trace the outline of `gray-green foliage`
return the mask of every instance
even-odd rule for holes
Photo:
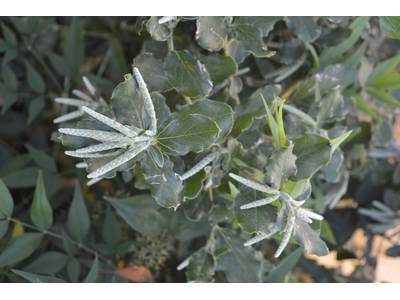
[[[372,201],[373,209],[360,208],[359,213],[379,223],[364,226],[374,234],[382,234],[397,223],[395,212],[399,206],[396,191],[400,181],[399,146],[393,134],[393,108],[400,107],[399,55],[395,43],[377,42],[372,38],[378,23],[386,35],[398,39],[398,17],[256,17],[160,17],[151,16],[132,19],[100,18],[99,24],[88,18],[73,17],[67,29],[49,25],[55,20],[41,17],[11,18],[9,23],[1,21],[0,53],[4,53],[1,63],[0,95],[1,99],[0,135],[9,136],[18,132],[29,132],[29,143],[11,151],[0,143],[5,159],[0,161],[0,267],[12,269],[13,274],[1,277],[0,281],[61,282],[113,282],[127,280],[115,274],[117,259],[128,260],[138,254],[138,242],[142,236],[148,238],[151,260],[160,265],[144,265],[153,275],[139,280],[157,281],[160,267],[169,256],[183,262],[177,269],[186,268],[186,279],[191,282],[286,282],[293,279],[291,271],[305,252],[322,256],[343,245],[342,228],[343,218],[335,219],[330,211],[348,193],[360,205],[367,205],[377,196],[373,184],[391,186],[385,191],[384,203]],[[54,117],[60,128],[53,127],[52,145],[43,146],[41,122]],[[43,46],[36,39],[57,34],[57,40]],[[353,177],[362,183],[356,192],[347,188]],[[127,51],[134,54],[131,76],[126,55]],[[77,178],[73,188],[67,188],[69,175]],[[386,255],[398,256],[397,244]],[[32,189],[32,193],[21,193],[22,200],[18,198],[18,190]],[[94,68],[87,57],[99,57]],[[25,124],[32,126],[40,133],[31,134]],[[58,95],[54,105],[46,100]],[[69,158],[58,152],[64,147]],[[32,55],[24,57],[21,47]],[[75,163],[87,170],[72,168]],[[83,187],[98,183],[95,188]],[[23,100],[28,91],[31,98]]]

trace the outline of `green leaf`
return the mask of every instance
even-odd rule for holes
[[[67,270],[68,275],[70,278],[71,282],[75,283],[79,281],[78,280],[80,273],[80,266],[79,262],[76,258],[72,257],[71,257],[67,264],[66,268]]]
[[[182,182],[179,176],[173,169],[173,164],[167,155],[165,158],[163,167],[159,167],[149,154],[146,152],[141,162],[141,165],[143,172],[145,178],[150,185],[150,188],[152,195],[156,200],[158,204],[162,206],[167,208],[174,207],[175,209],[180,205],[179,200],[181,198],[182,188],[183,190]]]
[[[292,270],[297,263],[301,256],[302,256],[304,248],[303,247],[299,247],[299,248],[288,256],[277,265],[275,269],[274,269],[269,273],[267,277],[267,281],[271,283],[280,283],[284,282],[285,275],[291,270]]]
[[[53,212],[51,207],[48,201],[45,189],[43,180],[42,171],[40,170],[38,175],[36,187],[30,211],[30,214],[32,222],[35,226],[42,230],[46,230],[50,228],[53,222]]]
[[[223,21],[223,17],[217,16],[200,16],[197,21],[197,29],[195,37],[199,45],[205,49],[209,51],[217,51],[224,47],[227,41],[228,31],[228,24]]]
[[[230,84],[229,91],[229,95],[238,102],[240,102],[239,95],[238,95],[241,91],[243,87],[243,85],[242,81],[239,77],[235,76],[233,76],[229,78],[229,86]]]
[[[164,67],[165,65],[165,73],[170,83],[177,91],[185,96],[192,98],[198,97],[205,98],[211,90],[213,85],[209,74],[205,66],[193,57],[189,52],[182,50],[178,51],[170,51],[165,59]]]
[[[167,23],[159,24],[158,25],[158,20],[163,17],[159,17],[153,16],[147,21],[146,26],[147,31],[149,32],[153,39],[154,39],[158,41],[164,41],[172,34],[172,30],[168,27]]]
[[[82,243],[86,237],[89,232],[90,226],[90,221],[86,206],[82,197],[81,190],[79,183],[79,181],[76,181],[73,199],[68,213],[67,224],[68,229],[71,236],[77,241]]]
[[[36,97],[29,102],[29,115],[28,119],[27,124],[30,125],[44,108],[45,106],[45,97]]]
[[[7,232],[8,230],[9,225],[9,221],[5,219],[0,219],[0,240],[2,239]],[[1,214],[0,217],[1,218],[2,218]]]
[[[95,283],[96,280],[98,276],[98,257],[97,252],[95,258],[95,259],[93,263],[92,267],[84,282],[85,283]]]
[[[316,118],[317,122],[322,122],[327,121],[333,118],[334,118],[334,114],[336,110],[343,108],[344,104],[344,99],[342,95],[341,94],[339,89],[333,89],[324,94],[320,100],[314,105],[316,112]]]
[[[275,206],[271,205],[265,205],[250,209],[240,209],[240,206],[271,196],[271,195],[252,189],[246,186],[242,186],[239,194],[238,194],[234,203],[234,212],[239,224],[242,229],[248,233],[256,233],[260,232],[264,235],[270,233],[271,229],[276,222],[277,218],[277,211]]]
[[[131,74],[127,74],[123,77],[125,78],[125,82],[119,84],[114,90],[111,97],[111,101],[110,106],[114,110],[117,121],[121,123],[121,124],[133,126],[143,129],[145,129],[145,122],[142,115],[143,107],[145,107],[142,95],[139,89],[138,85],[136,81]]]
[[[319,232],[312,229],[309,224],[304,221],[300,219],[296,219],[293,234],[294,239],[305,247],[305,251],[309,254],[314,254],[320,256],[324,256],[328,254],[329,250],[325,242],[321,240],[319,236]]]
[[[79,22],[79,17],[72,17],[72,21],[67,34],[64,45],[63,52],[66,62],[74,75],[77,73],[80,66],[83,62],[85,54],[85,40]]]
[[[213,202],[212,201],[209,196],[209,192],[207,191],[203,191],[203,192],[199,194],[196,198],[186,202],[185,208],[184,211],[185,217],[189,220],[194,221],[198,221],[208,214],[212,207]]]
[[[275,98],[276,115],[278,128],[279,142],[280,147],[286,146],[286,136],[285,134],[283,121],[282,114],[282,108],[285,101],[285,99],[283,99],[281,100],[279,110],[277,107],[277,102]],[[264,103],[265,105],[265,102]]]
[[[186,276],[189,281],[192,281],[206,283],[211,283],[214,279],[211,277],[215,274],[216,262],[214,258],[205,248],[202,248],[199,250],[190,257],[190,261],[187,267]]]
[[[1,179],[0,180],[0,219],[4,218],[11,217],[13,211],[14,205],[12,197],[8,189]]]
[[[73,242],[69,236],[67,235],[65,231],[62,231],[63,239],[63,247],[66,253],[67,252],[70,256],[74,256],[75,250],[75,246]]]
[[[25,233],[15,238],[1,254],[0,257],[0,268],[11,265],[15,264],[28,257],[32,254],[39,245],[42,239],[43,235],[42,233],[38,233]]]
[[[240,16],[235,18],[234,24],[244,24],[253,25],[253,26],[262,30],[262,36],[267,36],[269,32],[273,29],[275,23],[281,20],[285,20],[285,17],[281,16]]]
[[[1,26],[4,38],[9,47],[16,48],[17,46],[17,39],[15,35],[12,31],[12,30],[7,27],[4,22],[1,22]]]
[[[347,90],[343,91],[343,95],[346,96],[354,97],[356,101],[356,109],[365,113],[369,115],[374,119],[379,122],[382,122],[382,118],[372,109],[367,105],[359,94],[353,89],[345,89]]]
[[[29,153],[26,153],[21,155],[17,155],[11,158],[1,166],[0,171],[0,177],[3,177],[12,172],[22,168],[23,167],[30,161],[31,161],[31,157]]]
[[[279,129],[277,124],[271,113],[271,112],[262,94],[260,94],[264,103],[265,109],[267,113],[266,117],[269,127],[274,139],[276,149],[281,147],[280,142],[279,133]],[[286,145],[286,140],[285,143]]]
[[[399,64],[400,60],[400,54],[397,55],[378,64],[373,70],[370,74],[366,82],[366,85],[369,86],[372,84],[374,84],[377,79],[379,81],[380,77],[385,77],[389,75],[396,67]]]
[[[193,199],[197,197],[202,189],[203,187],[203,181],[207,178],[208,174],[203,170],[201,170],[201,171],[194,175],[195,176],[190,177],[184,181],[186,187],[184,191],[185,191],[185,198],[189,199]]]
[[[257,89],[250,97],[243,101],[235,107],[235,116],[241,116],[247,113],[254,113],[261,110],[261,113],[255,116],[265,117],[265,107],[263,97],[269,105],[281,92],[281,86],[276,84],[277,85],[268,85],[262,88]]]
[[[104,198],[117,210],[119,214],[131,228],[143,235],[152,237],[153,236],[157,236],[163,233],[166,227],[166,219],[155,209],[158,207],[151,196],[147,194],[143,194],[123,199]]]
[[[359,68],[362,58],[364,55],[368,44],[368,40],[366,39],[358,48],[357,50],[352,53],[349,54],[344,56],[340,59],[340,63],[344,65],[351,66],[349,67]]]
[[[29,281],[33,283],[66,283],[66,282],[60,279],[54,277],[44,276],[33,274],[17,270],[13,270],[13,268],[11,271]]]
[[[214,86],[219,84],[226,79],[227,79],[237,73],[238,67],[235,61],[232,57],[228,56],[216,55],[211,55],[204,58],[200,63],[204,64],[209,74]]]
[[[215,226],[219,223],[231,223],[234,216],[233,208],[232,210],[228,208],[226,203],[222,202],[215,205],[210,214],[209,219],[211,226]],[[231,187],[232,184],[229,182]]]
[[[349,38],[344,41],[338,45],[330,47],[325,48],[320,55],[320,59],[321,67],[325,67],[336,62],[341,54],[348,50],[356,43],[360,36],[366,23],[367,23],[370,17],[366,16],[361,16],[363,17],[359,17],[353,21],[349,28],[353,30]]]
[[[136,31],[139,36],[141,32],[143,28],[143,27],[149,18],[150,17],[144,16],[138,16],[135,25],[135,31]]]
[[[172,90],[173,88],[167,78],[164,71],[164,66],[162,62],[157,61],[151,53],[145,53],[147,54],[142,54],[136,57],[134,60],[132,67],[137,67],[140,71],[143,78],[147,85],[149,92],[155,91],[160,92],[166,92]]]
[[[228,46],[228,53],[235,61],[238,64],[242,63],[249,54],[250,56],[250,52],[248,52],[245,50],[240,46],[240,42],[237,40],[231,40]]]
[[[34,187],[36,183],[36,179],[38,175],[39,169],[36,167],[29,167],[21,170],[17,170],[8,174],[2,179],[4,184],[11,188],[28,187]]]
[[[400,39],[400,17],[396,16],[381,16],[380,19],[380,25],[381,29],[384,33],[386,35],[391,38],[398,39]]]
[[[314,95],[316,88],[316,84],[318,80],[320,92],[322,94],[327,91],[339,85],[340,86],[340,90],[344,90],[348,85],[354,82],[358,79],[358,73],[356,69],[352,67],[337,64],[332,66],[329,66],[319,72],[308,78],[301,84],[294,94],[291,99],[296,100],[300,99]]]
[[[16,76],[11,68],[7,65],[3,63],[2,65],[2,69],[3,79],[5,83],[5,84],[9,89],[11,91],[16,91],[18,86],[18,81]]]
[[[126,61],[122,47],[115,41],[111,40],[110,41],[111,53],[111,57],[108,65],[111,75],[115,82],[119,82],[123,77],[123,76],[129,72],[128,68],[128,64]],[[140,68],[141,72],[143,71]]]
[[[293,145],[285,146],[278,149],[274,151],[268,159],[265,168],[267,172],[267,175],[270,179],[273,187],[279,189],[283,183],[287,181],[289,177],[293,176],[297,173],[297,169],[295,163],[297,157],[293,153]]]
[[[241,47],[245,50],[252,53],[255,57],[270,57],[274,55],[276,51],[269,51],[262,38],[262,30],[251,25],[245,24],[233,24],[234,31],[237,39],[240,43]]]
[[[152,99],[156,115],[157,120],[157,124],[161,124],[168,119],[171,114],[169,106],[166,103],[166,99],[164,96],[157,92],[151,92],[150,95]]]
[[[295,32],[299,38],[306,42],[310,43],[317,39],[321,32],[321,27],[318,26],[315,22],[315,17],[309,16],[296,16],[298,17],[292,16],[288,16],[286,19],[286,23],[287,27]]]
[[[326,165],[330,161],[331,157],[331,149],[334,147],[330,147],[332,141],[321,136],[311,133],[306,133],[303,137],[295,141],[293,149],[293,154],[297,156],[296,165],[298,171],[296,175],[290,178],[291,180],[298,181],[302,179],[308,179],[312,177],[314,173],[318,171],[322,165]]]
[[[332,244],[335,245],[337,244],[337,242],[333,234],[328,222],[325,220],[323,220],[321,224],[322,224],[320,235],[321,237],[322,238]]]
[[[69,259],[69,255],[59,252],[54,251],[50,251],[44,253],[38,258],[33,262],[23,269],[23,271],[28,272],[40,274],[53,274],[58,272],[62,270],[67,263]]]
[[[313,59],[313,69],[318,70],[320,66],[318,54],[315,49],[311,44],[307,43],[306,42],[306,46],[312,55]]]
[[[216,123],[208,117],[196,113],[187,115],[187,110],[185,109],[171,115],[169,119],[160,126],[156,140],[163,150],[169,154],[176,155],[183,155],[190,151],[200,152],[212,145],[217,138],[220,131]]]
[[[291,196],[291,198],[296,200],[301,201],[308,199],[311,193],[312,187],[311,189],[311,184],[309,179],[304,179],[297,182],[292,182],[290,181],[286,184],[284,186],[282,190]]]
[[[28,150],[31,156],[35,162],[41,169],[56,173],[57,173],[57,167],[54,159],[43,151],[35,148],[27,143],[24,144]]]
[[[338,146],[351,134],[353,130],[351,130],[339,137],[331,140],[330,142],[331,146],[331,153],[334,153]]]
[[[74,75],[74,71],[70,68],[72,68],[64,57],[58,54],[50,52],[47,52],[47,56],[48,56],[52,65],[60,75],[67,76],[72,76]]]
[[[121,230],[117,220],[116,219],[110,207],[108,205],[107,209],[102,230],[102,237],[103,239],[107,244],[111,246],[115,246],[121,240],[122,236]]]
[[[27,71],[27,79],[29,87],[32,91],[38,94],[42,94],[45,92],[46,86],[44,80],[40,74],[35,70],[27,60],[25,60],[25,64]]]
[[[216,234],[216,248],[226,247],[228,251],[217,257],[218,268],[224,272],[228,281],[234,283],[256,283],[261,282],[261,271],[262,265],[255,257],[255,252],[249,247],[244,247],[242,243],[246,242],[233,230],[224,228],[217,227]]]
[[[370,82],[369,86],[372,87],[379,89],[396,89],[400,88],[400,74],[392,74],[394,75],[380,76],[371,83]]]

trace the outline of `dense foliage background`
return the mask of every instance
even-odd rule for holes
[[[390,242],[385,256],[400,256],[399,215],[400,200],[398,193],[400,182],[398,120],[396,108],[400,107],[400,44],[397,17],[183,17],[159,25],[157,17],[1,17],[0,50],[0,282],[146,282],[374,282],[378,255],[384,250],[377,243]],[[77,98],[74,89],[90,95],[84,76],[96,87],[95,102],[103,97],[108,104],[114,89],[132,69],[132,64],[140,70],[153,98],[159,124],[177,116],[191,104],[194,111],[201,111],[200,106],[221,107],[213,102],[226,103],[223,122],[214,116],[214,135],[221,129],[218,140],[212,139],[207,147],[214,152],[224,146],[229,153],[206,171],[201,171],[183,184],[183,190],[167,190],[177,198],[172,202],[164,202],[166,189],[158,190],[144,178],[152,172],[145,162],[87,187],[87,170],[75,166],[83,160],[64,155],[70,148],[61,144],[59,126],[53,120],[77,109],[54,101],[58,97]],[[282,236],[278,234],[250,247],[242,246],[252,233],[262,231],[255,215],[242,213],[237,206],[252,201],[251,191],[228,176],[228,172],[275,185],[268,160],[275,149],[273,133],[268,125],[262,95],[270,105],[275,96],[312,117],[312,126],[300,115],[283,109],[283,122],[287,140],[294,142],[306,136],[315,143],[323,141],[329,159],[325,161],[319,151],[314,155],[320,159],[314,171],[306,154],[298,150],[297,168],[305,171],[292,181],[308,180],[306,207],[325,217],[307,232],[314,239],[303,239],[306,251],[325,256],[324,250],[311,247],[326,242],[336,264],[325,264],[311,254],[305,254],[297,239],[291,239],[281,257],[273,258]],[[174,172],[182,175],[210,152],[199,141],[182,141],[179,149],[165,143],[159,145]],[[361,230],[367,240],[360,248],[352,247],[352,237]],[[351,130],[351,135],[331,152],[329,142]],[[337,266],[350,258],[356,267],[345,273]],[[186,270],[176,270],[179,264],[195,252]],[[195,79],[182,75],[189,66],[198,75]],[[213,126],[200,118],[203,126]],[[67,124],[73,127],[78,119]]]

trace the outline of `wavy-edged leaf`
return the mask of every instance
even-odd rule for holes
[[[344,90],[348,85],[354,82],[358,79],[358,73],[356,69],[352,67],[336,64],[337,65],[329,66],[305,80],[299,87],[294,94],[291,99],[296,100],[304,98],[309,96],[314,95],[316,88],[316,81],[318,81],[320,92],[321,94],[328,90],[340,85],[340,90]]]
[[[236,62],[238,64],[242,63],[249,54],[250,56],[250,52],[248,52],[242,48],[239,41],[237,40],[233,40],[229,43],[228,48],[228,53]]]
[[[173,164],[167,155],[166,157],[165,155],[163,167],[158,166],[157,164],[148,153],[145,153],[141,162],[141,165],[143,172],[145,178],[150,185],[150,188],[152,195],[156,200],[158,204],[162,206],[167,208],[174,207],[175,209],[180,205],[179,200],[181,199],[183,186],[180,177],[173,169]]]
[[[212,207],[213,202],[210,198],[208,191],[203,191],[205,192],[200,193],[197,197],[191,200],[186,202],[185,208],[184,211],[185,217],[189,220],[194,221],[198,221],[208,214]]]
[[[187,267],[186,275],[188,280],[191,281],[206,283],[211,283],[214,279],[211,277],[214,275],[216,267],[216,262],[213,255],[212,255],[204,248],[202,248],[199,250],[190,257],[190,261]]]
[[[321,240],[319,236],[319,232],[312,229],[308,223],[304,221],[297,218],[295,221],[295,224],[293,234],[293,238],[298,242],[305,247],[305,251],[309,254],[315,254],[319,256],[324,256],[328,254],[329,250],[325,242]]]
[[[88,212],[81,193],[81,189],[78,181],[76,181],[73,199],[71,205],[69,209],[67,221],[67,227],[70,234],[73,238],[79,242],[83,242],[89,232],[90,226],[90,220]]]
[[[311,184],[309,179],[302,179],[301,181],[295,182],[289,181],[284,185],[282,190],[289,195],[293,199],[297,200],[298,201],[302,201],[308,199],[311,194],[312,189]]]
[[[197,60],[186,50],[181,50],[179,51],[172,51],[168,53],[164,63],[166,76],[171,84],[177,91],[185,96],[192,98],[198,97],[205,98],[211,90],[213,85],[209,73],[203,64]]]
[[[30,214],[32,222],[35,226],[42,230],[46,230],[50,228],[53,222],[53,212],[51,207],[48,201],[44,184],[43,180],[42,171],[40,170],[38,174],[37,182],[32,204],[30,210]]]
[[[262,30],[262,36],[267,36],[269,32],[273,29],[275,23],[281,20],[285,20],[285,17],[281,16],[240,16],[235,18],[234,24],[246,24],[253,25],[253,26]]]
[[[289,177],[293,176],[297,173],[297,169],[295,163],[297,157],[293,153],[293,144],[291,145],[282,147],[273,152],[266,162],[266,168],[267,174],[271,181],[272,187],[279,189],[283,183],[287,181]]]
[[[141,31],[142,31],[143,27],[149,18],[148,16],[138,16],[135,24],[135,30],[138,35],[140,35]]]
[[[201,16],[196,20],[197,29],[195,37],[199,45],[205,49],[209,51],[217,51],[224,47],[227,41],[228,31],[228,23],[224,22],[223,17],[217,16]]]
[[[173,88],[166,76],[164,70],[164,66],[162,62],[157,61],[151,53],[146,53],[138,56],[134,59],[132,67],[135,67],[139,69],[143,78],[147,85],[149,92],[155,91],[160,92],[166,92],[172,90]]]
[[[7,266],[12,265],[30,256],[35,250],[39,245],[43,237],[42,233],[33,232],[35,233],[25,233],[21,235],[14,239],[0,255],[0,268]]]
[[[200,152],[200,151],[211,146],[217,138],[220,131],[216,123],[208,117],[198,114],[191,114],[187,115],[185,111],[172,114],[170,118],[160,126],[156,140],[157,140],[159,146],[161,146],[163,151],[173,155],[183,155],[190,151]]]
[[[185,180],[186,185],[185,192],[185,198],[189,199],[193,199],[197,197],[202,189],[203,187],[203,182],[207,177],[208,174],[203,170],[202,170],[196,174]]]
[[[223,202],[222,202],[215,205],[210,213],[209,217],[209,221],[212,226],[214,226],[218,224],[219,223],[231,223],[234,216],[234,213],[232,208],[228,208],[227,204]]]
[[[148,236],[158,236],[166,229],[166,219],[156,210],[158,206],[149,194],[144,194],[122,199],[105,198],[117,211],[119,214],[131,228],[143,235]]]
[[[274,55],[276,51],[269,51],[262,38],[262,30],[251,25],[247,24],[233,24],[235,34],[237,39],[240,43],[241,47],[245,50],[252,53],[255,57],[270,57]]]
[[[295,141],[293,149],[293,154],[297,156],[296,165],[298,171],[296,175],[290,178],[291,180],[300,181],[298,180],[311,178],[313,174],[319,170],[322,165],[326,165],[331,159],[331,149],[332,149],[330,140],[321,136],[311,133],[306,133],[305,136]]]
[[[295,32],[299,37],[301,39],[306,42],[310,43],[317,39],[321,32],[321,27],[318,26],[315,22],[315,17],[309,16],[288,16],[286,19],[286,23],[287,27]]]
[[[153,39],[154,39],[158,41],[164,41],[172,34],[172,30],[168,27],[167,23],[158,24],[158,20],[163,17],[159,17],[153,16],[147,21],[146,26],[147,31],[149,32]]]
[[[233,230],[217,227],[216,234],[216,248],[226,247],[228,251],[217,257],[218,268],[224,272],[228,281],[235,283],[254,283],[261,282],[261,273],[262,265],[256,258],[256,253],[249,247],[242,246],[245,241]]]
[[[239,224],[243,230],[249,233],[256,233],[260,232],[264,235],[270,233],[271,229],[276,222],[277,218],[277,212],[276,207],[270,204],[265,205],[249,209],[240,209],[240,206],[271,196],[262,192],[252,189],[246,186],[242,186],[239,193],[236,197],[234,204],[234,212]]]
[[[214,86],[218,85],[224,80],[237,73],[238,67],[235,61],[232,57],[228,56],[216,55],[210,55],[205,58],[201,61],[205,66],[209,74]]]

